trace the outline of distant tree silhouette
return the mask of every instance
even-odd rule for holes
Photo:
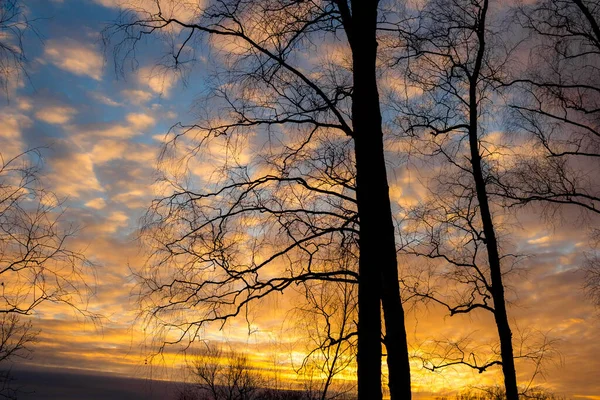
[[[307,346],[308,353],[297,371],[301,377],[309,377],[310,387],[306,389],[316,398],[322,400],[339,397],[346,393],[352,393],[357,390],[353,383],[341,385],[336,379],[337,375],[346,370],[349,366],[354,365],[356,354],[356,318],[357,312],[356,285],[342,282],[325,282],[304,285],[304,295],[307,301],[305,305],[296,308],[292,318],[299,318],[299,333],[309,339]]]
[[[197,400],[251,400],[258,399],[260,387],[264,386],[260,375],[252,369],[246,356],[242,354],[233,352],[225,354],[220,348],[208,346],[195,356],[191,366],[191,373],[196,384]]]
[[[451,398],[458,400],[502,400],[506,398],[506,394],[504,388],[497,386],[489,386],[463,391]],[[535,387],[524,391],[524,397],[536,400],[565,400],[564,396],[557,395],[543,388],[539,388]],[[435,400],[448,400],[450,397],[439,397]]]
[[[0,398],[11,399],[16,399],[20,390],[13,383],[13,378],[10,368],[7,364],[17,358],[29,358],[31,354],[31,350],[30,346],[34,343],[38,332],[32,326],[31,321],[23,321],[17,314],[3,314],[0,318],[0,365],[3,369],[0,372]]]
[[[193,357],[188,367],[188,371],[191,376],[191,381],[185,384],[179,392],[177,400],[307,400],[330,399],[336,398],[345,399],[342,393],[327,393],[327,388],[321,391],[314,391],[309,388],[305,390],[300,390],[273,388],[273,384],[268,376],[261,375],[261,371],[254,368],[251,364],[245,353],[234,351],[225,351],[215,345],[209,344]]]
[[[156,201],[146,230],[159,233],[165,255],[158,264],[162,269],[147,270],[144,295],[151,300],[148,315],[161,316],[188,308],[204,308],[204,312],[191,322],[166,323],[167,327],[185,326],[180,332],[194,338],[203,323],[235,317],[251,301],[305,280],[336,280],[344,282],[358,280],[358,334],[357,351],[359,399],[381,400],[381,305],[385,322],[384,344],[386,348],[391,399],[409,399],[411,395],[408,349],[399,289],[395,239],[384,154],[382,120],[377,81],[378,27],[386,24],[388,9],[378,9],[378,2],[349,1],[295,2],[226,0],[210,2],[203,10],[195,7],[185,10],[179,2],[157,1],[151,10],[134,8],[124,11],[121,19],[104,33],[107,40],[113,40],[116,59],[134,55],[139,40],[151,33],[160,36],[173,46],[162,66],[184,69],[195,57],[193,45],[205,40],[221,49],[210,59],[220,63],[208,104],[215,112],[200,122],[175,133],[172,144],[189,139],[193,143],[188,154],[196,155],[209,143],[219,139],[230,145],[246,146],[250,132],[270,137],[263,147],[273,152],[262,156],[277,173],[268,173],[269,169],[230,158],[224,183],[199,192],[176,186],[173,194]],[[335,254],[349,245],[360,248],[357,272],[316,268],[321,252]],[[312,169],[311,162],[301,162],[307,152],[345,147],[344,158],[325,162],[324,169]],[[339,46],[348,56],[324,62],[309,56],[326,45]],[[265,267],[281,260],[301,271],[265,280]],[[280,230],[278,239],[290,242],[266,253],[267,243],[260,240]],[[337,172],[339,163],[352,165],[352,180]],[[242,253],[251,255],[252,260],[241,261]],[[211,272],[219,270],[223,275],[213,279]],[[248,224],[251,220],[260,221],[252,230]],[[236,232],[247,237],[233,239]],[[210,203],[213,199],[221,201],[219,206]],[[327,180],[316,179],[325,172]],[[253,211],[246,217],[242,209]]]

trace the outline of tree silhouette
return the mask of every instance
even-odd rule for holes
[[[37,33],[31,23],[27,18],[22,1],[18,0],[0,0],[0,85],[8,96],[9,83],[18,79],[21,74],[26,74],[25,68],[26,56],[23,46],[23,39],[25,32],[32,30],[35,35]]]
[[[320,2],[214,1],[201,10],[196,7],[184,10],[177,2],[156,1],[152,9],[131,8],[123,13],[120,20],[105,32],[105,38],[113,40],[116,59],[135,55],[135,49],[141,38],[151,33],[162,37],[173,46],[163,66],[185,68],[194,58],[194,45],[206,38],[221,49],[212,60],[222,59],[214,90],[209,97],[215,114],[175,135],[176,139],[195,137],[192,154],[197,154],[201,146],[218,138],[230,144],[242,144],[252,131],[271,138],[266,146],[275,151],[262,157],[277,161],[281,175],[261,174],[257,165],[235,165],[230,159],[226,182],[214,189],[199,194],[182,187],[154,205],[181,217],[179,228],[165,220],[162,244],[169,254],[189,255],[181,264],[158,262],[164,269],[145,282],[148,295],[154,295],[150,315],[163,315],[176,309],[181,316],[185,308],[210,306],[211,310],[187,325],[183,335],[196,331],[203,323],[235,316],[250,301],[307,279],[358,280],[358,399],[381,399],[381,302],[385,321],[384,343],[386,348],[391,398],[410,398],[410,373],[403,311],[399,293],[395,240],[384,157],[382,121],[377,81],[377,32],[380,19],[378,2],[344,1]],[[352,191],[344,181],[320,182],[302,168],[291,169],[290,162],[305,151],[327,142],[345,142],[350,151],[345,161],[355,165],[356,181]],[[315,252],[329,248],[344,248],[345,243],[357,241],[360,249],[358,272],[315,269]],[[270,215],[277,225],[260,222],[261,235],[254,235],[250,241],[226,240],[234,234],[250,234],[248,225],[235,226],[223,217],[243,215],[239,207],[247,208],[248,201],[254,217]],[[260,273],[264,266],[284,257],[292,260],[288,265],[301,266],[305,272],[263,280]],[[349,55],[345,60],[322,61],[307,56],[315,49],[323,49],[319,44],[339,47]],[[260,251],[266,247],[264,230],[275,227],[282,230],[278,238],[292,241],[264,257]],[[314,203],[299,210],[271,195],[276,189],[292,192],[282,199],[297,198]],[[236,293],[205,292],[210,285],[229,288],[247,287],[242,298]],[[168,283],[154,284],[158,275],[176,277]],[[208,272],[219,268],[225,275],[213,279]],[[335,199],[337,203],[315,199],[315,193]],[[356,217],[336,213],[343,209],[356,211]],[[294,192],[312,190],[312,198]],[[252,260],[240,261],[241,254],[252,255]],[[194,247],[185,247],[180,244],[193,239]],[[224,203],[218,207],[209,202],[216,198]],[[254,243],[241,252],[240,243]],[[150,230],[160,231],[155,224],[149,223]],[[266,184],[277,187],[265,191]],[[232,284],[242,279],[242,286]]]
[[[497,193],[506,198],[510,204],[520,204],[541,203],[551,210],[571,205],[585,213],[598,214],[600,209],[600,195],[597,177],[598,162],[600,158],[600,90],[599,82],[600,50],[600,9],[597,1],[575,0],[541,0],[520,7],[516,13],[516,21],[529,35],[530,59],[526,69],[512,74],[502,81],[502,85],[510,87],[513,92],[511,107],[513,111],[513,126],[517,132],[525,133],[528,139],[529,154],[520,154],[495,184]],[[587,274],[586,283],[592,297],[596,296],[598,276],[597,257],[594,250],[589,254],[585,270]]]
[[[191,366],[191,372],[195,383],[197,395],[193,398],[200,400],[247,400],[260,399],[259,390],[263,386],[262,379],[258,372],[253,371],[246,356],[242,354],[233,352],[226,354],[220,349],[210,345],[195,356]]]
[[[301,321],[298,328],[302,335],[309,338],[307,348],[308,352],[298,370],[301,376],[311,376],[315,374],[325,379],[317,379],[312,390],[315,394],[315,398],[322,400],[339,397],[343,393],[356,391],[353,384],[341,386],[335,382],[336,376],[342,372],[354,363],[356,354],[356,325],[355,321],[357,316],[356,285],[342,282],[325,282],[304,285],[304,296],[307,300],[306,305],[298,307],[292,317]]]
[[[409,81],[422,90],[422,95],[406,98],[397,121],[407,132],[424,138],[425,146],[423,151],[442,160],[444,169],[438,178],[440,192],[434,194],[440,198],[418,213],[417,218],[424,229],[424,238],[410,251],[432,259],[443,260],[450,266],[448,275],[459,287],[458,303],[454,304],[441,300],[428,291],[419,288],[417,294],[435,301],[447,308],[451,315],[482,309],[493,312],[500,344],[501,361],[495,360],[479,363],[469,362],[462,358],[460,362],[482,371],[492,365],[500,364],[503,372],[507,399],[518,399],[518,394],[510,325],[508,319],[504,290],[504,275],[513,267],[509,259],[501,254],[497,231],[493,216],[493,206],[488,189],[495,170],[493,145],[487,137],[486,113],[488,109],[495,110],[493,101],[495,82],[503,77],[511,48],[500,41],[502,36],[494,32],[489,1],[434,0],[427,3],[414,19],[408,21],[401,34],[407,49],[403,55],[393,60],[395,65],[404,66]]]
[[[29,321],[21,317],[32,314],[40,304],[47,302],[67,304],[87,316],[95,317],[85,309],[85,300],[91,289],[85,282],[85,268],[90,264],[83,255],[70,249],[69,239],[77,232],[71,225],[65,228],[62,222],[63,211],[60,201],[54,194],[43,187],[39,180],[40,171],[38,166],[30,161],[41,156],[38,150],[31,150],[6,160],[0,153],[0,315],[0,362],[29,355],[29,346],[37,334]]]

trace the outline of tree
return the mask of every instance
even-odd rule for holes
[[[577,0],[541,0],[519,7],[515,13],[517,23],[529,33],[530,59],[524,71],[517,71],[502,81],[502,85],[510,88],[513,92],[511,105],[515,132],[524,133],[529,150],[526,154],[519,154],[507,170],[495,183],[495,191],[513,205],[540,203],[552,210],[571,205],[586,213],[598,214],[600,209],[600,195],[597,177],[598,162],[600,158],[600,92],[598,67],[600,63],[600,9],[597,1]],[[586,267],[586,284],[592,296],[597,288],[597,271],[595,250],[591,250]]]
[[[209,195],[197,194],[183,188],[176,194],[156,203],[177,214],[186,206],[188,214],[180,221],[188,226],[178,233],[176,227],[164,233],[163,248],[180,250],[192,257],[182,264],[194,269],[223,267],[229,277],[222,281],[196,275],[177,278],[170,284],[153,285],[154,279],[145,282],[151,293],[166,291],[171,303],[156,303],[150,314],[158,315],[162,310],[200,305],[197,294],[211,284],[227,285],[247,274],[255,275],[269,262],[299,250],[312,262],[314,249],[326,248],[325,244],[316,242],[327,235],[353,232],[357,237],[360,250],[358,273],[340,272],[311,272],[312,263],[307,263],[309,273],[259,283],[259,293],[255,284],[249,284],[243,301],[232,294],[201,297],[203,303],[213,305],[212,310],[191,324],[197,330],[204,322],[226,319],[239,313],[241,306],[272,291],[280,291],[294,282],[310,279],[345,279],[358,276],[358,399],[381,399],[381,304],[385,322],[385,339],[391,398],[410,398],[410,372],[403,311],[399,291],[395,238],[384,156],[382,120],[377,81],[377,58],[378,2],[347,1],[317,2],[238,1],[214,1],[202,9],[195,7],[185,11],[177,2],[156,1],[152,10],[132,9],[123,12],[122,19],[105,32],[107,39],[119,37],[114,48],[118,58],[134,55],[136,43],[148,34],[163,35],[173,46],[171,53],[174,68],[185,66],[194,58],[192,45],[203,33],[221,47],[226,71],[221,67],[217,89],[212,93],[211,104],[219,106],[219,119],[197,124],[186,133],[199,139],[191,152],[196,155],[198,146],[217,136],[227,135],[228,143],[240,142],[251,131],[274,135],[281,143],[278,154],[272,155],[284,169],[284,175],[253,178],[257,166],[233,168],[244,183],[227,182]],[[230,267],[232,250],[238,250],[231,241],[224,245],[225,225],[222,209],[210,206],[219,216],[210,216],[202,203],[216,196],[229,199],[226,215],[240,215],[238,208],[249,197],[263,202],[258,186],[283,182],[285,186],[309,189],[339,198],[339,194],[331,193],[332,182],[315,182],[304,178],[304,170],[297,169],[290,174],[287,164],[304,150],[320,145],[316,138],[338,142],[346,140],[356,172],[355,198],[347,198],[345,182],[333,182],[343,196],[344,203],[353,203],[358,217],[349,222],[330,211],[332,205],[323,202],[328,219],[339,221],[332,227],[315,229],[302,221],[316,214],[324,214],[319,208],[303,207],[291,226],[302,226],[300,238],[290,233],[290,223],[282,224],[282,231],[291,238],[294,244],[274,253],[263,262],[236,263],[235,273]],[[316,43],[338,45],[349,54],[346,67],[338,61],[323,64],[305,57],[315,48],[321,48]],[[214,248],[211,252],[180,249],[181,239],[190,240],[192,235],[208,248]],[[253,213],[269,213],[274,217],[292,214],[260,205]],[[233,313],[220,314],[218,308],[224,304],[235,305]],[[189,298],[179,291],[184,285],[193,293]],[[297,133],[297,139],[292,143],[285,130]],[[196,233],[205,228],[211,232],[203,237]],[[235,232],[249,232],[246,226],[236,228]],[[328,240],[327,244],[339,246],[340,240]],[[249,249],[252,255],[259,255],[255,247]],[[277,204],[276,197],[269,197],[271,204]],[[360,230],[356,229],[356,220],[360,220]],[[294,264],[307,259],[295,258]],[[230,223],[227,232],[234,232]]]
[[[73,226],[61,227],[61,221],[64,211],[58,198],[51,192],[42,187],[38,179],[40,171],[36,165],[29,162],[28,157],[40,157],[39,151],[33,150],[18,155],[8,160],[0,157],[0,270],[2,292],[0,296],[2,303],[0,312],[4,314],[28,315],[40,304],[44,302],[65,303],[76,308],[78,307],[78,297],[88,290],[84,280],[84,268],[89,263],[82,254],[75,252],[68,247],[68,241],[77,232]]]
[[[406,43],[406,53],[392,61],[405,66],[408,80],[422,90],[422,95],[405,99],[398,122],[411,134],[426,136],[427,151],[444,160],[444,168],[453,168],[441,182],[446,189],[441,195],[450,195],[448,200],[442,199],[420,219],[426,219],[426,238],[422,243],[428,250],[418,252],[430,258],[443,259],[451,265],[455,280],[470,287],[457,306],[441,302],[452,314],[468,312],[474,309],[484,309],[493,312],[499,338],[501,361],[473,366],[485,368],[500,362],[503,372],[507,399],[518,400],[518,393],[510,324],[508,320],[503,280],[507,270],[505,258],[501,254],[497,231],[493,216],[493,206],[488,189],[494,170],[492,146],[486,142],[485,114],[488,106],[493,109],[492,99],[495,82],[502,77],[511,49],[499,40],[501,36],[492,31],[489,1],[434,0],[427,3],[421,12],[400,31],[402,43]]]
[[[210,400],[248,400],[259,399],[259,391],[262,384],[260,375],[252,370],[247,358],[245,355],[233,352],[226,354],[220,349],[213,346],[207,345],[207,348],[196,355],[192,364],[191,371],[196,383],[197,399]]]
[[[501,400],[506,398],[505,390],[501,387],[495,386],[489,386],[485,387],[482,387],[461,392],[455,396],[455,400]],[[528,398],[538,400],[563,400],[566,399],[562,396],[557,395],[543,388],[532,388],[526,391],[525,396]],[[437,400],[447,400],[449,397],[443,397],[441,398],[437,398]]]
[[[40,304],[47,302],[67,304],[87,316],[95,317],[81,305],[90,288],[85,283],[85,268],[90,264],[83,255],[70,249],[69,240],[77,231],[71,226],[64,227],[61,220],[64,211],[58,198],[42,186],[39,180],[40,168],[31,161],[41,157],[39,151],[34,149],[7,159],[0,154],[0,315],[0,362],[7,362],[17,357],[28,357],[30,345],[38,333],[24,316],[31,315]]]
[[[39,305],[45,302],[64,303],[91,317],[97,316],[87,312],[80,302],[89,289],[84,279],[84,268],[90,264],[84,255],[70,250],[68,241],[77,232],[72,225],[64,228],[61,220],[64,211],[60,200],[39,182],[40,166],[35,160],[41,160],[40,149],[32,149],[19,154],[0,154],[0,362],[9,362],[16,357],[30,357],[30,347],[39,332],[32,328],[31,322],[21,317],[32,314]],[[26,74],[25,67],[26,58],[22,39],[26,31],[36,32],[27,17],[21,0],[0,0],[0,84],[8,96],[10,80],[18,80],[20,74]],[[10,384],[10,371],[3,371],[0,375],[0,396],[7,398],[16,398],[16,391]]]
[[[179,391],[177,400],[250,400],[254,399],[267,400],[316,400],[324,397],[324,393],[318,396],[310,390],[299,390],[275,388],[269,378],[262,375],[260,370],[254,370],[245,353],[233,351],[225,351],[211,344],[206,344],[205,348],[195,355],[187,367],[192,377],[192,382],[186,383]],[[326,398],[346,398],[337,396]]]
[[[0,84],[7,94],[9,82],[25,72],[24,65],[27,59],[24,50],[22,41],[24,34],[27,30],[34,30],[23,9],[23,3],[19,0],[0,0]]]
[[[598,212],[598,194],[590,170],[584,168],[586,164],[594,166],[600,156],[599,147],[598,104],[600,97],[597,66],[600,61],[600,37],[598,9],[594,2],[575,0],[544,0],[519,8],[516,14],[517,22],[531,34],[530,63],[524,71],[517,71],[502,81],[502,85],[513,87],[516,93],[510,106],[514,113],[514,128],[536,140],[532,144],[540,157],[519,157],[505,180],[498,183],[503,196],[522,204],[539,201],[555,204],[574,204],[588,211]]]
[[[356,351],[356,298],[356,285],[339,282],[319,282],[318,284],[304,285],[304,296],[307,300],[306,305],[299,307],[294,314],[293,319],[297,316],[300,322],[299,329],[302,335],[309,338],[307,349],[307,354],[297,371],[303,376],[310,376],[317,375],[315,388],[310,392],[315,392],[315,398],[322,400],[338,397],[344,393],[356,391],[354,385],[345,385],[341,386],[335,382],[336,376],[348,368],[355,361]]]
[[[146,221],[146,236],[155,250],[153,262],[140,277],[142,300],[156,316],[170,317],[167,328],[174,328],[178,333],[173,342],[181,341],[191,332],[192,340],[203,324],[211,321],[224,322],[233,317],[247,314],[249,304],[292,287],[317,282],[345,285],[357,285],[356,218],[353,199],[345,193],[353,190],[353,177],[342,173],[348,147],[325,141],[322,145],[285,158],[283,165],[268,163],[236,168],[229,167],[225,181],[217,184],[213,192],[206,185],[202,194],[180,186],[168,178],[169,189],[178,188],[172,195],[155,201]],[[255,169],[268,169],[269,174],[250,177],[248,170]],[[165,294],[169,296],[168,302],[159,301]],[[191,221],[193,229],[192,235],[187,230]],[[188,309],[191,300],[194,306]]]
[[[586,258],[586,262],[584,266],[585,274],[585,281],[584,286],[589,296],[595,305],[600,306],[600,257],[597,252],[600,232],[596,230],[593,237],[594,251],[589,253]]]
[[[0,318],[0,362],[5,364],[16,358],[29,358],[31,351],[30,347],[35,341],[38,331],[34,330],[30,321],[23,322],[17,314],[3,314]],[[17,399],[18,389],[11,384],[13,380],[10,369],[0,371],[0,398],[13,399]]]

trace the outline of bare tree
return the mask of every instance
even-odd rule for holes
[[[42,186],[39,180],[40,168],[34,159],[41,160],[41,154],[37,148],[17,155],[0,154],[0,362],[5,364],[17,357],[29,358],[31,351],[30,347],[38,333],[24,316],[30,315],[42,302],[54,302],[65,303],[88,316],[96,317],[80,305],[90,289],[84,281],[84,267],[90,264],[82,254],[72,251],[68,246],[68,241],[76,232],[73,226],[63,227],[61,221],[64,212],[60,200],[51,192]],[[10,80],[18,80],[21,74],[26,74],[25,65],[26,59],[23,43],[25,31],[32,31],[37,34],[27,17],[21,0],[0,0],[0,84],[8,96]],[[10,369],[0,374],[0,397],[15,399],[18,391],[11,385]]]
[[[207,37],[221,45],[225,63],[220,65],[218,86],[211,94],[211,103],[219,113],[181,134],[197,138],[192,155],[211,139],[226,136],[229,143],[240,141],[251,131],[271,135],[270,148],[278,141],[283,145],[269,158],[279,160],[281,175],[254,177],[255,165],[231,169],[242,181],[227,181],[216,190],[201,194],[182,188],[173,195],[155,203],[176,215],[185,208],[180,225],[164,232],[163,246],[170,254],[189,255],[184,272],[176,266],[163,276],[176,276],[170,283],[160,283],[156,275],[146,283],[155,300],[150,315],[159,315],[164,311],[209,305],[211,309],[192,322],[184,332],[194,337],[203,323],[235,316],[252,300],[307,279],[358,280],[358,390],[360,399],[381,399],[381,303],[384,311],[386,348],[391,398],[410,398],[410,373],[403,309],[400,301],[395,239],[384,157],[382,121],[377,82],[377,32],[380,19],[378,2],[346,1],[309,2],[247,1],[214,1],[202,9],[195,6],[183,13],[177,2],[156,1],[152,10],[131,9],[124,11],[121,20],[106,31],[105,37],[116,39],[115,51],[118,59],[133,55],[141,38],[149,34],[161,35],[172,46],[170,67],[181,67],[193,60],[194,44]],[[287,167],[292,158],[319,146],[318,137],[337,142],[346,140],[352,151],[348,159],[356,167],[356,186],[349,190],[348,182],[332,181],[321,182],[305,178],[310,171]],[[278,223],[261,223],[263,234],[254,236],[246,253],[261,258],[257,238],[276,226],[292,241],[263,259],[240,262],[240,241],[226,240],[234,232],[248,232],[248,227],[225,222],[229,216],[241,216],[248,198],[259,202],[261,206],[252,206],[254,216],[269,216]],[[358,272],[316,270],[315,252],[345,243],[351,232],[358,240],[360,254]],[[289,221],[291,203],[269,195],[269,206],[264,206],[264,196],[274,193],[274,189],[262,190],[267,185],[293,192],[306,189],[334,198],[342,207],[327,201],[314,201],[312,207],[305,206]],[[289,278],[259,279],[261,270],[272,261],[290,257],[295,252],[291,265],[303,265],[304,271]],[[340,61],[324,63],[306,56],[321,47],[317,43],[339,46],[348,53],[347,66],[340,65]],[[244,295],[210,293],[207,297],[205,289],[212,285],[227,288],[243,278]],[[221,268],[227,275],[213,279],[207,271]],[[207,204],[216,197],[228,200],[226,207]],[[334,210],[355,210],[357,217],[349,219]],[[315,228],[314,220],[336,221]],[[179,245],[191,239],[196,240],[193,248]],[[295,132],[296,141],[290,141],[289,132]],[[234,311],[221,312],[225,305]],[[292,194],[302,200],[308,195]],[[162,295],[169,303],[157,301]]]
[[[519,117],[516,121],[518,127],[532,135],[551,161],[557,163],[550,171],[581,160],[594,163],[600,156],[600,137],[599,116],[600,88],[597,84],[600,59],[600,13],[597,1],[569,0],[542,0],[520,8],[517,13],[518,21],[531,35],[530,64],[527,69],[508,83],[519,89],[519,100],[510,105]],[[555,194],[539,192],[539,197],[546,200],[566,201],[570,195],[572,201],[580,200],[589,207],[598,209],[591,204],[595,201],[593,193],[587,199],[584,193],[570,192],[557,190]],[[559,172],[554,179],[568,178]],[[524,196],[523,201],[527,201],[528,197]]]
[[[170,316],[170,324],[164,327],[179,332],[173,341],[177,342],[189,335],[193,341],[203,324],[213,321],[223,323],[232,317],[246,314],[248,305],[273,293],[282,292],[290,287],[313,281],[345,282],[352,285],[357,283],[356,263],[347,261],[356,257],[356,218],[353,198],[346,194],[353,186],[351,175],[341,175],[340,165],[347,162],[344,147],[332,146],[332,142],[324,142],[323,146],[309,152],[303,151],[299,163],[296,156],[289,156],[282,166],[267,162],[270,173],[253,179],[244,167],[228,168],[228,180],[212,192],[196,193],[168,180],[178,191],[169,197],[157,200],[149,214],[145,229],[155,250],[154,261],[140,277],[142,301],[147,302],[154,315]],[[166,293],[171,298],[166,304],[156,303],[154,299]],[[193,234],[184,230],[193,221]],[[294,177],[299,171],[303,171],[302,177]],[[180,317],[172,312],[182,310]],[[337,165],[333,171],[327,165]]]
[[[493,298],[490,288],[490,271],[484,239],[478,220],[478,207],[475,193],[467,187],[457,192],[456,175],[453,170],[448,176],[437,178],[443,181],[452,178],[451,192],[440,191],[440,187],[432,186],[433,199],[412,210],[405,224],[412,226],[405,231],[413,231],[413,237],[405,236],[407,242],[402,252],[430,260],[419,270],[413,267],[413,277],[405,277],[405,291],[426,304],[434,304],[447,310],[449,316],[458,316],[478,311],[495,313]],[[502,365],[502,359],[497,342],[488,343],[481,340],[475,332],[462,337],[428,339],[418,346],[419,350],[413,357],[420,360],[424,369],[436,372],[448,367],[465,366],[482,373],[493,367]],[[542,373],[545,366],[556,354],[553,347],[554,341],[541,332],[527,330],[517,331],[517,336],[512,338],[514,359],[525,361],[533,367],[529,383],[520,385],[519,393],[525,393]],[[522,257],[506,252],[501,259],[505,278],[517,270]]]
[[[39,332],[33,328],[30,321],[22,321],[20,316],[13,314],[3,314],[0,318],[0,362],[4,369],[0,373],[0,398],[12,399],[16,399],[20,389],[13,384],[13,379],[10,368],[5,365],[16,358],[29,358],[31,355],[31,346],[35,341],[36,337]]]
[[[232,351],[226,352],[213,345],[208,345],[204,349],[194,356],[190,369],[195,383],[195,396],[188,391],[186,396],[200,400],[250,400],[259,399],[260,388],[264,386],[260,374],[252,368],[246,355]]]
[[[598,247],[600,232],[596,230],[593,235],[593,251],[587,254],[586,261],[584,265],[584,269],[586,274],[585,281],[585,288],[592,301],[598,306],[600,306],[600,256],[598,253]]]
[[[31,150],[6,160],[0,153],[0,315],[0,362],[7,362],[17,357],[28,357],[31,344],[37,333],[25,316],[31,315],[38,306],[45,302],[61,303],[69,305],[87,316],[95,317],[86,311],[85,302],[90,289],[85,282],[85,268],[90,264],[83,255],[69,248],[69,240],[77,231],[71,226],[64,227],[61,220],[64,211],[58,198],[51,192],[45,189],[39,181],[40,171],[34,160],[42,155],[36,150]]]
[[[40,169],[28,160],[28,156],[37,157],[41,155],[36,151],[30,151],[6,160],[0,157],[0,254],[1,300],[0,313],[7,314],[29,315],[41,302],[52,302],[65,303],[77,308],[89,288],[84,282],[84,268],[89,263],[82,254],[71,250],[67,245],[69,240],[76,232],[75,226],[61,226],[61,221],[64,211],[58,198],[51,192],[42,187],[38,179]]]
[[[24,11],[24,6],[21,0],[0,0],[0,84],[7,94],[9,82],[25,72],[24,65],[27,59],[23,47],[23,41],[24,33],[29,30],[34,30]]]
[[[507,173],[499,177],[496,190],[512,204],[542,203],[553,211],[560,206],[574,206],[586,213],[600,214],[600,186],[597,179],[600,156],[600,82],[600,4],[594,0],[541,0],[520,7],[516,13],[517,21],[530,35],[530,61],[525,71],[519,71],[501,83],[515,90],[510,106],[514,112],[514,127],[517,132],[526,132],[532,152],[518,156]],[[591,250],[585,270],[587,274],[586,283],[592,298],[597,298],[598,284],[598,271],[596,250]]]
[[[304,296],[308,300],[306,305],[298,308],[294,316],[298,315],[300,322],[299,328],[305,336],[309,338],[308,352],[297,372],[302,376],[316,374],[320,377],[314,390],[316,398],[323,400],[337,398],[355,390],[354,385],[341,385],[336,382],[336,377],[350,366],[354,365],[356,354],[356,326],[355,321],[357,313],[356,290],[356,284],[321,282],[317,284],[304,285]]]
[[[483,387],[479,387],[461,392],[454,397],[457,400],[502,400],[506,398],[506,394],[504,388],[499,386],[487,386]],[[538,400],[564,400],[565,397],[557,395],[543,388],[530,388],[524,395],[526,398]],[[441,398],[437,398],[437,400],[448,400],[448,397],[443,397]]]
[[[332,391],[328,392],[321,385],[317,390],[309,385],[314,382],[309,380],[305,381],[305,390],[275,388],[271,379],[260,370],[253,366],[245,353],[231,350],[225,352],[221,347],[211,344],[207,344],[204,348],[193,356],[187,368],[192,378],[191,382],[186,383],[179,391],[178,400],[291,400],[348,399],[347,393]],[[327,368],[321,365],[320,369]]]
[[[424,151],[440,158],[447,173],[440,176],[442,192],[435,194],[442,197],[433,210],[426,211],[421,220],[426,221],[426,236],[418,253],[448,262],[454,280],[467,289],[460,294],[458,304],[454,305],[438,300],[452,314],[463,313],[482,308],[493,313],[499,338],[501,361],[472,364],[474,368],[484,368],[501,363],[507,398],[513,400],[518,399],[518,394],[511,331],[506,307],[504,278],[511,265],[501,253],[488,186],[494,173],[494,146],[485,138],[489,111],[493,109],[494,82],[502,77],[511,49],[493,29],[489,1],[435,0],[427,3],[415,18],[400,33],[407,47],[405,55],[395,60],[396,64],[405,66],[408,80],[423,91],[422,95],[406,99],[399,122],[410,133],[423,136],[426,146]],[[425,291],[423,295],[436,299]]]

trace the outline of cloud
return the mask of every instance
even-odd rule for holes
[[[382,92],[389,96],[394,96],[397,98],[407,100],[419,96],[423,94],[423,90],[417,86],[409,84],[406,78],[397,73],[397,71],[391,69],[384,72],[384,75],[379,82]]]
[[[33,106],[31,102],[27,99],[18,99],[18,106],[19,110],[23,111],[27,111],[31,110]]]
[[[166,0],[139,0],[93,0],[98,4],[108,8],[130,9],[142,12],[158,13],[157,3],[160,5],[160,10],[165,18],[174,18],[184,22],[190,22],[198,16],[200,12],[204,7],[206,2],[203,0],[197,0],[192,2],[188,1]]]
[[[91,151],[93,159],[95,164],[103,164],[107,162],[115,159],[122,158],[125,154],[127,148],[127,144],[121,141],[110,139],[106,140],[100,140],[96,142]]]
[[[121,2],[123,1],[115,0],[94,0],[96,3],[108,8],[118,8]]]
[[[126,116],[126,119],[133,128],[141,130],[145,130],[153,126],[155,122],[154,118],[149,115],[141,113],[131,113]]]
[[[44,54],[44,61],[48,61],[59,68],[80,76],[87,76],[96,80],[101,80],[103,65],[103,58],[99,52],[90,44],[80,43],[72,39],[61,39],[57,40],[47,40]]]
[[[96,191],[102,192],[104,190],[97,178],[94,169],[94,165],[91,156],[85,153],[70,152],[53,158],[50,162],[53,173],[50,178],[53,184],[53,190],[61,197],[66,196],[78,198],[85,193]]]
[[[178,76],[172,71],[149,67],[142,67],[138,72],[137,79],[139,84],[144,85],[151,89],[154,93],[168,97],[170,91],[178,81]]]
[[[2,129],[0,129],[0,153],[5,161],[14,157],[26,150],[26,145],[23,141],[21,133],[23,129],[31,126],[32,122],[29,118],[21,114],[8,112],[8,110],[3,110],[2,123]]]
[[[124,98],[134,105],[141,105],[148,102],[153,98],[153,94],[147,91],[141,90],[129,89],[131,90],[123,90],[121,93]]]
[[[105,221],[104,228],[108,233],[115,233],[118,228],[124,228],[128,226],[129,217],[125,213],[121,211],[115,211],[110,213],[107,217]]]
[[[73,116],[77,114],[77,110],[71,107],[65,106],[49,106],[41,109],[35,113],[36,118],[50,124],[61,125],[70,122]]]
[[[85,204],[86,207],[92,208],[97,210],[101,210],[102,209],[106,206],[106,202],[103,198],[99,197],[91,200],[86,203]]]
[[[148,199],[148,191],[141,190],[145,188],[140,188],[140,189],[132,190],[128,192],[121,193],[113,197],[113,201],[124,204],[127,208],[136,208],[141,209],[149,204]]]
[[[142,113],[128,113],[125,117],[125,121],[109,123],[99,123],[70,127],[70,129],[78,133],[74,135],[76,142],[81,145],[85,144],[89,144],[91,139],[95,143],[102,139],[118,138],[119,140],[123,140],[135,137],[145,133],[153,127],[156,121],[153,116]]]
[[[113,100],[109,97],[103,94],[94,92],[90,94],[92,98],[101,103],[110,106],[115,107],[122,106],[122,104],[118,102]]]

